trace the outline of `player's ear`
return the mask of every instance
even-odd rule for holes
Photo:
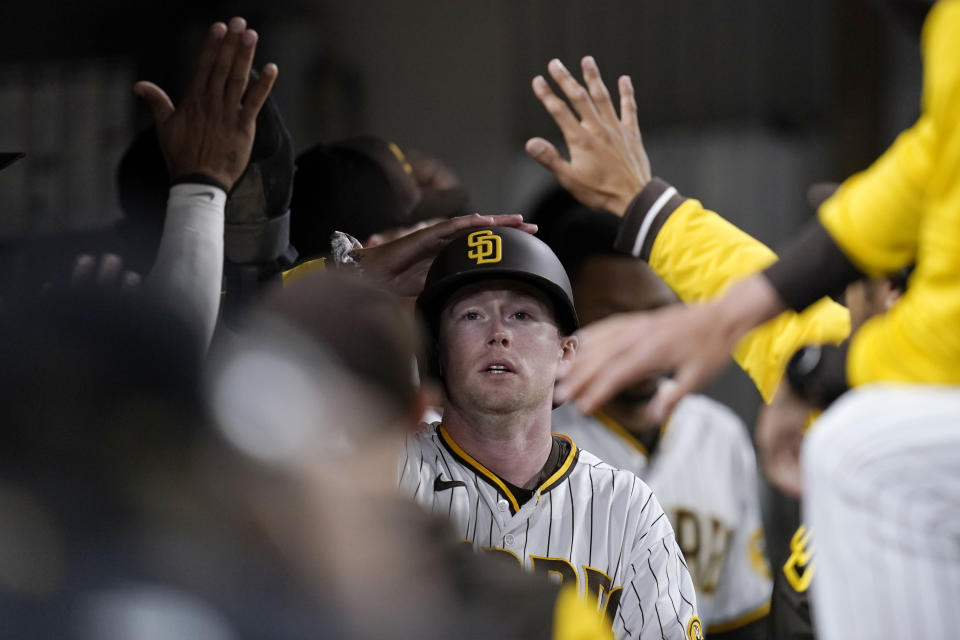
[[[579,338],[574,335],[561,337],[560,342],[561,352],[556,374],[558,380],[563,378],[569,371],[576,357],[576,353],[579,346]],[[558,398],[555,385],[554,390],[553,405],[554,409],[562,404]]]
[[[560,358],[557,370],[557,379],[563,378],[568,373],[570,368],[576,357],[576,353],[579,346],[579,338],[575,335],[560,337]]]
[[[579,347],[579,337],[575,334],[572,335],[561,337],[560,341],[561,353],[561,362],[567,362],[572,363],[576,356],[576,353]],[[569,363],[565,366],[569,367]]]

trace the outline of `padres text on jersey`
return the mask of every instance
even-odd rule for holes
[[[574,445],[556,473],[545,481],[528,501],[522,504],[498,477],[461,449],[438,423],[408,438],[399,478],[400,488],[433,513],[446,514],[455,529],[475,550],[506,555],[528,570],[541,571],[562,582],[572,584],[611,618],[615,634],[620,638],[687,638],[688,629],[697,633],[696,599],[691,579],[667,518],[649,488],[632,472],[616,469]]]

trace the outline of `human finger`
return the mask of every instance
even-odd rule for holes
[[[237,50],[233,60],[233,64],[226,82],[224,96],[224,108],[239,111],[241,99],[248,83],[258,36],[257,32],[251,29],[246,29],[240,36]]]
[[[569,164],[559,153],[555,146],[547,140],[539,137],[529,139],[525,146],[526,152],[544,167],[556,175],[561,175],[565,173]]]
[[[121,280],[120,286],[122,291],[127,292],[136,290],[142,282],[142,278],[138,273],[131,271],[125,271]]]
[[[598,65],[592,56],[585,56],[581,62],[583,77],[591,98],[600,117],[612,126],[619,121],[608,90],[602,79]]]
[[[580,344],[576,358],[565,374],[558,381],[555,393],[560,401],[565,401],[579,396],[608,360],[610,356],[604,348],[608,338],[611,334],[619,331],[620,324],[615,317],[599,321],[577,332]]]
[[[650,420],[662,424],[669,418],[679,401],[688,394],[694,391],[701,386],[704,379],[702,372],[695,366],[686,366],[679,369],[674,375],[672,379],[673,384],[667,385],[661,385],[646,409],[646,417]]]
[[[168,95],[158,86],[152,82],[144,81],[139,81],[134,86],[133,90],[134,94],[146,103],[157,126],[162,125],[175,111],[174,105]]]
[[[532,87],[535,94],[557,125],[568,144],[581,128],[580,122],[564,101],[554,93],[542,75],[537,75],[532,81]]]
[[[116,284],[121,274],[123,263],[122,258],[117,254],[106,253],[101,256],[100,265],[96,279],[97,284],[103,286]]]
[[[243,99],[243,104],[240,115],[240,123],[245,126],[253,124],[268,96],[278,76],[278,66],[272,63],[268,63],[261,71],[257,80],[249,89]]]
[[[89,254],[79,254],[75,260],[70,279],[71,283],[75,285],[87,282],[91,277],[93,273],[95,262],[94,257]]]
[[[620,123],[624,130],[632,134],[639,136],[639,126],[637,116],[637,107],[634,89],[631,78],[626,75],[622,75],[618,80],[618,88],[620,96]]]
[[[212,105],[220,106],[223,100],[226,83],[232,69],[235,56],[239,46],[240,38],[246,29],[246,21],[240,17],[233,17],[228,24],[228,31],[221,43],[210,74],[205,93]]]
[[[228,30],[227,25],[222,22],[216,22],[209,29],[196,62],[194,72],[185,95],[196,98],[204,94],[206,90],[212,68],[220,48],[220,44]]]
[[[605,357],[587,384],[583,385],[577,396],[577,406],[583,413],[592,413],[599,409],[618,392],[635,381],[647,378],[658,369],[650,360],[650,345],[643,341],[637,341],[632,344],[625,344],[624,333],[619,333],[606,339],[604,345]]]
[[[515,228],[533,234],[537,232],[538,228],[536,224],[525,222],[521,214],[498,214],[491,216],[493,222],[491,226],[502,226]]]
[[[559,59],[554,58],[548,65],[548,71],[570,102],[583,123],[597,124],[599,120],[599,115],[593,102],[588,92],[573,76],[566,68]]]

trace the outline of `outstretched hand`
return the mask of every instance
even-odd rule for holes
[[[391,241],[372,247],[357,250],[355,254],[362,266],[366,275],[373,278],[386,288],[399,296],[417,296],[422,291],[428,270],[435,256],[452,241],[471,228],[495,226],[514,227],[529,233],[536,233],[536,225],[525,223],[521,215],[484,215],[474,214],[449,219]]]
[[[620,112],[618,116],[596,63],[591,56],[585,56],[581,63],[586,89],[577,81],[558,59],[550,60],[548,71],[572,105],[573,110],[553,92],[543,76],[536,76],[532,83],[533,91],[560,128],[570,155],[570,160],[564,160],[553,144],[540,136],[526,142],[526,152],[556,175],[559,183],[584,205],[623,216],[631,201],[652,178],[650,163],[643,145],[637,119],[637,108],[631,78],[622,75],[618,81]]]
[[[802,496],[803,490],[800,457],[803,435],[813,408],[791,390],[788,382],[783,380],[770,405],[761,406],[754,434],[760,468],[770,484],[791,497],[798,498]]]
[[[247,88],[258,37],[256,31],[247,28],[244,18],[233,17],[228,26],[220,22],[211,25],[197,60],[195,71],[184,96],[176,108],[164,90],[151,82],[141,81],[135,84],[134,93],[148,104],[155,122],[160,145],[173,180],[192,175],[202,175],[221,183],[229,190],[246,169],[255,136],[255,120],[277,77],[277,65],[267,64],[255,82]]]
[[[782,312],[783,305],[774,289],[762,275],[755,275],[735,284],[722,298],[692,306],[672,305],[655,311],[620,314],[598,321],[579,331],[580,345],[576,360],[558,383],[555,396],[561,403],[573,398],[583,413],[593,413],[620,391],[659,372],[671,370],[674,384],[661,386],[647,408],[647,419],[653,423],[663,423],[683,396],[701,387],[726,366],[737,343],[750,329]]]

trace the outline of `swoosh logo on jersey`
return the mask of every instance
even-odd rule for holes
[[[189,195],[194,196],[205,196],[209,197],[210,201],[213,201],[215,197],[215,193],[214,193],[210,191],[206,191],[204,192],[199,192],[191,194]]]
[[[442,474],[438,474],[434,482],[434,491],[437,492],[443,491],[457,487],[465,487],[466,485],[464,481],[442,480]]]

